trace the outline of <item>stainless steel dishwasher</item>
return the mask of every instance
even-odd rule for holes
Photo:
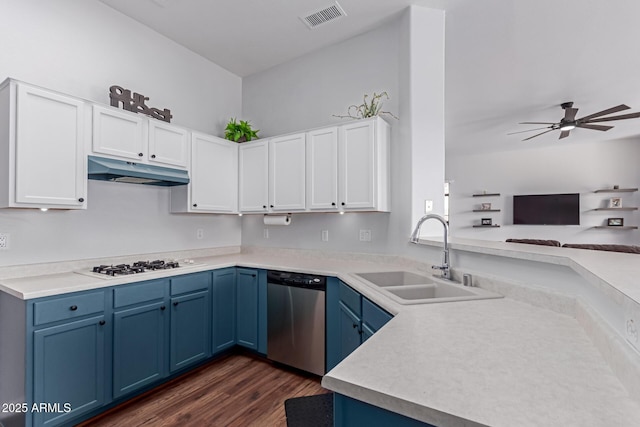
[[[268,315],[267,356],[271,360],[309,372],[319,375],[325,375],[325,303],[326,277],[306,274],[277,271],[267,271],[267,311]]]

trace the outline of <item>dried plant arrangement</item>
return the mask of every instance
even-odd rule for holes
[[[385,97],[388,101],[389,97],[386,91],[385,91],[378,94],[374,92],[370,101],[368,101],[369,95],[364,93],[363,104],[348,106],[347,115],[332,115],[335,117],[342,118],[361,119],[373,117],[385,114],[390,116],[399,121],[399,118],[390,112],[381,110],[384,102],[382,98]]]

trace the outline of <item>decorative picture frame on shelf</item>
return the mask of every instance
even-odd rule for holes
[[[619,197],[609,198],[609,208],[621,208],[622,206],[622,199]]]
[[[491,210],[492,204],[490,203],[481,203],[481,210]]]
[[[486,226],[491,226],[492,224],[492,219],[490,218],[482,218],[481,221],[481,225]]]
[[[622,218],[608,218],[607,221],[607,225],[611,227],[620,227],[624,226],[624,219]]]

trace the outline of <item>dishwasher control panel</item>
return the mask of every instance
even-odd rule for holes
[[[299,287],[320,290],[326,290],[326,276],[313,275],[302,273],[285,272],[269,270],[267,273],[267,282],[269,283],[287,286]]]

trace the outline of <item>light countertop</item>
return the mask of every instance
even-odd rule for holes
[[[630,396],[578,322],[572,317],[505,298],[501,299],[404,306],[398,304],[352,274],[359,272],[407,270],[424,274],[425,269],[417,270],[412,264],[399,261],[383,262],[374,256],[370,259],[288,256],[275,250],[271,253],[242,253],[196,258],[196,264],[178,269],[110,279],[95,278],[70,271],[21,277],[14,272],[12,278],[0,279],[0,289],[22,299],[27,299],[104,287],[167,276],[234,266],[295,271],[336,276],[396,316],[382,329],[323,377],[323,386],[337,392],[432,424],[449,427],[460,426],[640,426],[640,404]]]
[[[545,263],[566,266],[572,269],[602,290],[617,303],[621,302],[621,298],[626,297],[640,304],[640,255],[636,254],[546,246],[538,245],[469,239],[451,238],[449,242],[451,250],[470,252]],[[419,239],[421,244],[438,247],[442,247],[442,240],[438,238]]]

